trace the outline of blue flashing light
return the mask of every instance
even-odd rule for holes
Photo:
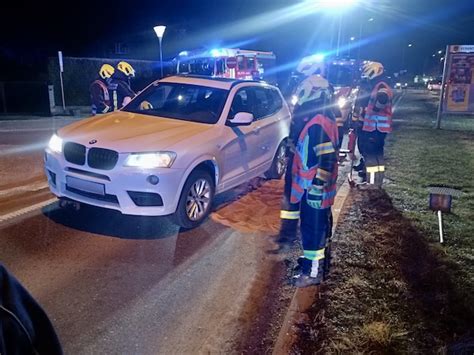
[[[218,49],[212,49],[210,52],[213,57],[217,57],[221,56],[221,51]]]
[[[323,53],[316,53],[313,57],[316,62],[323,62],[325,58],[325,54]]]

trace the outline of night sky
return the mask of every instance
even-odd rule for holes
[[[61,6],[47,4],[41,1],[30,2],[10,1],[8,5],[4,5],[0,15],[0,60],[7,65],[30,64],[56,54],[58,50],[63,50],[65,55],[103,57],[104,48],[118,42],[135,43],[128,57],[140,59],[158,59],[158,42],[152,30],[153,25],[164,24],[168,26],[163,43],[165,57],[170,58],[182,50],[204,47],[232,46],[251,49],[271,50],[276,53],[280,64],[291,63],[306,54],[334,49],[337,41],[338,25],[341,20],[341,46],[346,48],[352,36],[356,37],[350,50],[354,58],[359,54],[359,41],[362,37],[360,49],[362,58],[380,60],[393,72],[404,67],[415,73],[427,70],[439,62],[439,58],[431,55],[449,44],[474,44],[474,0],[361,0],[359,5],[341,15],[323,13],[317,9],[310,12],[301,0],[216,0],[186,1],[181,0],[103,1],[82,0],[66,2]]]

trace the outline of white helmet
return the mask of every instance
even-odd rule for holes
[[[329,97],[330,93],[329,88],[329,83],[326,79],[319,75],[312,75],[304,80],[298,87],[296,90],[297,104],[301,105],[307,102],[320,99],[322,96]]]
[[[303,58],[297,67],[297,71],[302,74],[308,77],[315,74],[324,75],[325,73],[325,67],[324,58],[320,55],[314,55],[308,56]]]

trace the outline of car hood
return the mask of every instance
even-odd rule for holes
[[[117,112],[88,118],[64,127],[58,131],[59,136],[66,141],[72,141],[83,144],[87,146],[96,146],[115,150],[121,153],[134,152],[142,152],[166,149],[171,146],[198,134],[200,134],[212,128],[212,125],[146,115],[126,112]]]

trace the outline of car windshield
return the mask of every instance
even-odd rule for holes
[[[219,118],[226,100],[228,91],[226,90],[203,86],[177,83],[155,83],[141,93],[122,110],[124,111],[162,117],[211,124],[215,124]]]

